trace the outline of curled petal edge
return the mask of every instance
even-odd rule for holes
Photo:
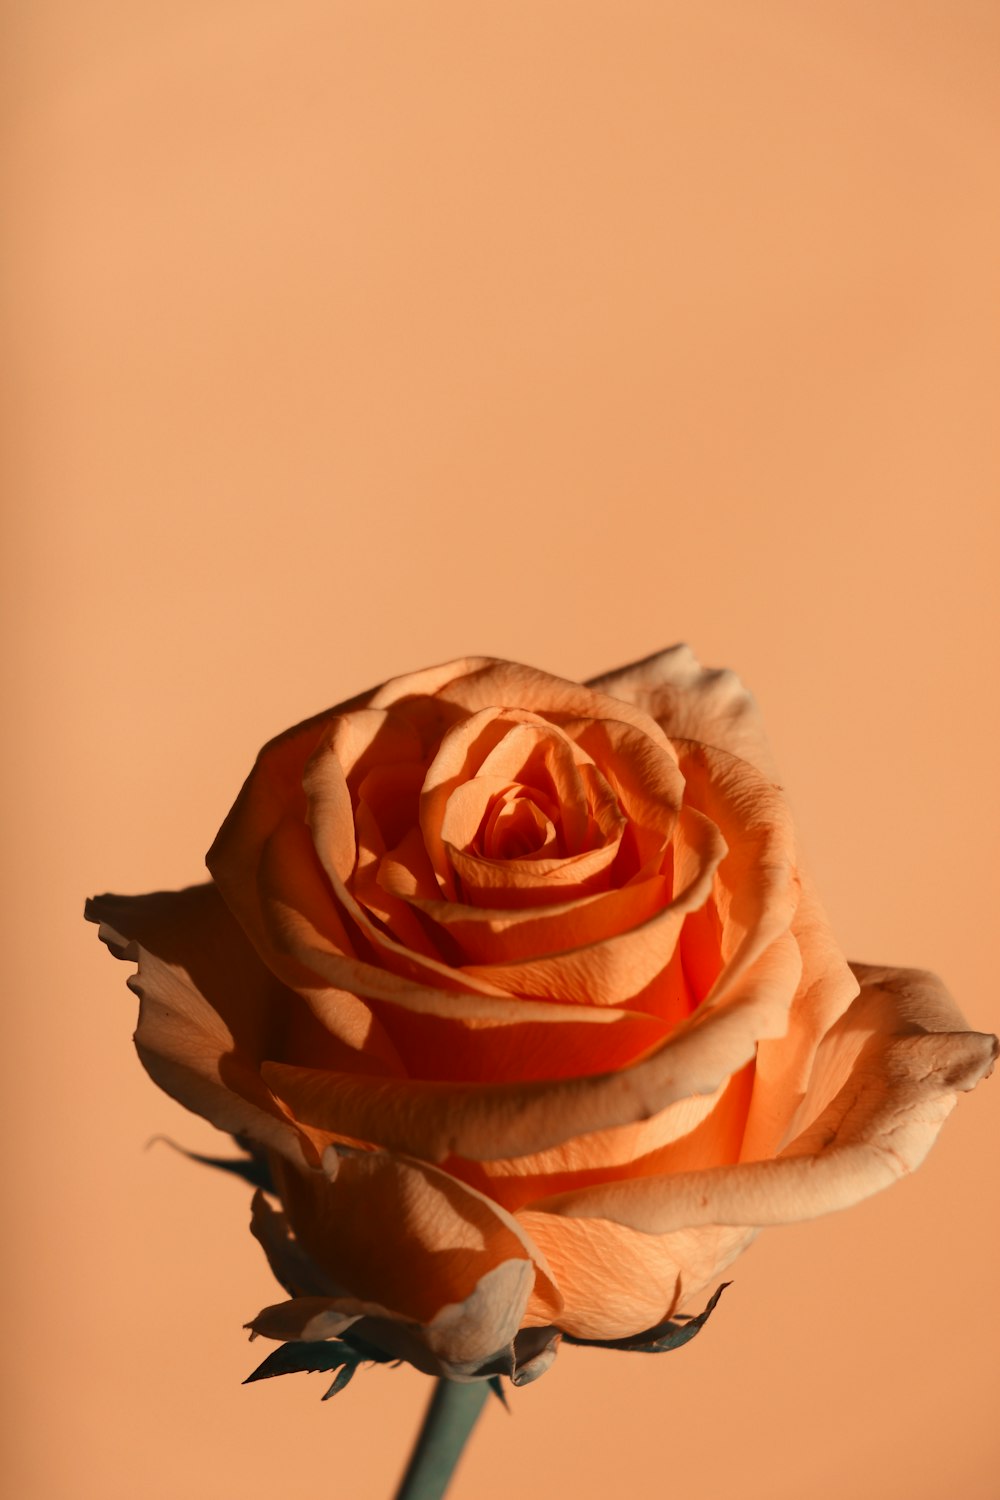
[[[885,1188],[920,1165],[962,1091],[968,1091],[991,1072],[1000,1047],[996,1037],[962,1029],[964,1021],[941,982],[929,973],[854,965],[862,993],[829,1034],[824,1045],[828,1053],[841,1049],[844,1081],[822,1109],[776,1158],[679,1174],[637,1178],[561,1194],[532,1204],[532,1211],[582,1218],[605,1218],[632,1229],[655,1235],[706,1224],[761,1227],[802,1221],[849,1206]],[[822,1047],[816,1063],[822,1072]]]

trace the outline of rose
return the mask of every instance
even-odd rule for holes
[[[860,1200],[919,1164],[960,1091],[989,1071],[997,1042],[971,1032],[933,975],[846,964],[796,860],[791,821],[749,698],[732,673],[704,671],[682,647],[582,686],[510,663],[475,657],[399,678],[292,729],[266,745],[207,857],[214,884],[142,898],[100,897],[89,910],[117,955],[138,961],[138,1053],[155,1081],[188,1107],[267,1154],[284,1213],[255,1199],[254,1228],[291,1300],[263,1310],[251,1327],[281,1341],[347,1337],[460,1380],[503,1370],[523,1382],[547,1367],[560,1337],[631,1342],[700,1296],[763,1226],[807,1218]]]

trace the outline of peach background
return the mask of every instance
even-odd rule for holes
[[[786,3],[378,0],[9,0],[5,7],[7,634],[18,642],[3,749],[14,824],[3,913],[14,944],[3,1052],[7,1218],[4,1351],[9,1493],[25,1500],[248,1500],[280,1494],[388,1498],[429,1386],[414,1371],[368,1371],[328,1407],[317,1376],[240,1388],[255,1360],[240,1327],[276,1290],[248,1232],[246,1190],[144,1142],[157,1131],[208,1150],[222,1138],[153,1089],[132,1056],[133,998],[79,915],[85,893],[189,883],[260,742],[285,725],[400,670],[480,649],[580,677],[686,637],[709,663],[735,665],[757,692],[800,819],[803,845],[844,947],[856,956],[939,969],[979,1028],[997,1028],[996,921],[998,222],[1000,8],[983,0]],[[546,1494],[888,1500],[997,1496],[997,1082],[963,1104],[917,1177],[845,1216],[762,1235],[709,1328],[687,1351],[656,1359],[566,1350],[545,1380],[487,1414],[453,1490],[455,1500]]]

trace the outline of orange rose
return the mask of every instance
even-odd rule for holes
[[[763,1226],[808,1218],[859,1201],[919,1165],[957,1096],[990,1070],[997,1041],[971,1032],[936,977],[845,963],[797,863],[792,825],[748,696],[731,673],[703,671],[683,647],[581,686],[508,662],[475,657],[399,678],[282,734],[265,747],[207,857],[215,884],[141,898],[99,897],[88,911],[117,955],[138,962],[138,1052],[153,1079],[183,1104],[267,1153],[283,1214],[258,1195],[253,1225],[291,1299],[263,1311],[251,1326],[271,1339],[312,1341],[343,1335],[460,1380],[503,1370],[521,1382],[543,1371],[561,1338],[632,1342],[701,1295]]]

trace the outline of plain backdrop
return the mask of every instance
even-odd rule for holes
[[[937,969],[978,1029],[997,1029],[997,501],[1000,9],[990,0],[655,0],[9,0],[3,5],[5,618],[4,837],[4,1394],[8,1493],[23,1500],[258,1500],[278,1494],[388,1500],[430,1386],[413,1370],[368,1370],[327,1406],[320,1375],[240,1386],[262,1353],[241,1328],[278,1290],[247,1227],[248,1190],[147,1142],[160,1132],[202,1151],[226,1143],[152,1087],[131,1051],[134,997],[80,915],[86,894],[189,884],[260,743],[285,726],[395,673],[479,650],[584,677],[686,637],[707,663],[734,666],[757,693],[800,825],[803,853],[850,956]],[[686,1500],[990,1500],[998,1495],[997,1081],[962,1103],[918,1175],[845,1215],[761,1235],[710,1325],[688,1349],[655,1358],[566,1349],[543,1380],[487,1412],[455,1482],[454,1500],[686,1496]]]

